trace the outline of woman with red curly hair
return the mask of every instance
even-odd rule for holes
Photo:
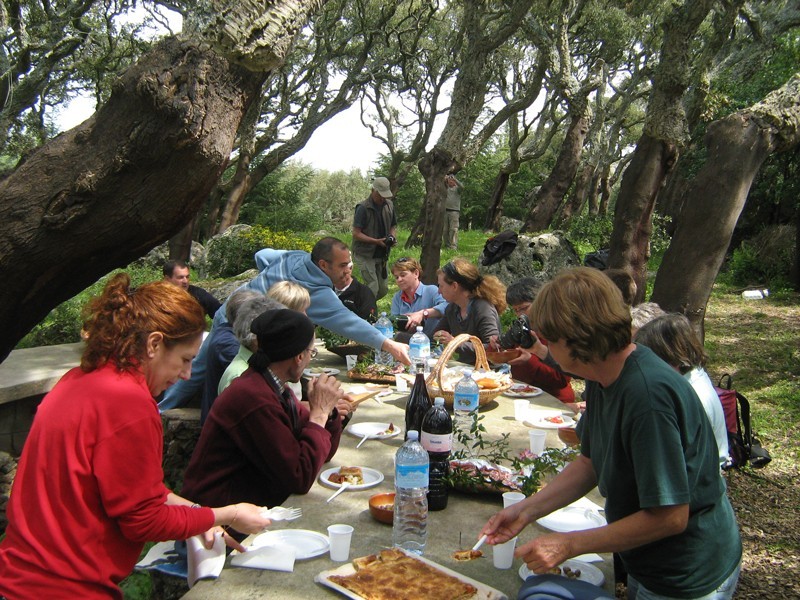
[[[146,541],[182,539],[206,532],[203,539],[209,548],[221,525],[229,525],[244,533],[256,533],[271,523],[261,515],[262,507],[242,503],[213,509],[201,507],[172,493],[163,485],[162,458],[162,424],[154,398],[179,379],[187,379],[206,324],[202,308],[186,291],[162,280],[131,289],[128,274],[118,274],[109,281],[100,297],[91,300],[85,325],[86,343],[80,366],[69,371],[43,400],[38,409],[19,464],[8,507],[9,524],[0,549],[0,595],[12,600],[19,598],[123,598],[118,583],[131,572]]]

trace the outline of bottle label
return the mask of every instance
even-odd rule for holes
[[[443,453],[450,452],[452,448],[452,433],[444,434],[435,434],[422,431],[420,440],[423,447],[426,451],[434,453]]]
[[[396,473],[395,471],[396,485],[399,488],[426,488],[429,483],[429,464],[422,465],[396,465]]]
[[[478,409],[479,405],[479,395],[476,393],[463,393],[455,392],[454,397],[454,410],[465,411],[472,411]]]
[[[430,355],[430,345],[423,342],[416,342],[412,339],[409,344],[409,355],[411,356],[423,358],[427,359]]]

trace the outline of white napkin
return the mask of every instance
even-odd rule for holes
[[[263,569],[292,572],[294,564],[296,552],[294,548],[286,546],[264,546],[257,548],[249,548],[246,552],[233,555],[231,561],[232,566]]]
[[[189,588],[192,588],[197,580],[205,578],[214,578],[218,577],[224,567],[226,555],[226,546],[221,534],[216,534],[212,549],[208,550],[204,547],[201,534],[187,539],[187,551],[188,573],[187,579]]]

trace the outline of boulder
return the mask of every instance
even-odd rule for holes
[[[572,244],[560,230],[535,236],[520,235],[515,250],[507,257],[495,264],[488,266],[479,266],[479,271],[484,274],[491,274],[497,276],[504,284],[508,285],[523,277],[532,277],[542,282],[548,281],[559,272],[565,269],[581,265],[580,257]]]
[[[143,257],[136,261],[136,264],[157,269],[161,269],[163,265],[169,258],[169,254],[168,241],[154,248]],[[206,258],[206,249],[202,244],[193,241],[191,247],[190,258],[188,262],[189,266],[198,270],[203,276]]]

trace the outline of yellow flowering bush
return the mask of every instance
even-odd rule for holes
[[[264,248],[311,251],[313,243],[301,237],[285,232],[277,232],[263,226],[233,228],[224,234],[213,239],[209,243],[207,249],[206,267],[209,277],[233,277],[249,269],[255,268],[254,256],[256,252]]]

